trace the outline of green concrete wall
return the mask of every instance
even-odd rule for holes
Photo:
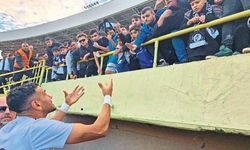
[[[112,77],[114,81],[113,101],[112,118],[121,120],[144,123],[190,130],[201,131],[207,130],[230,133],[250,135],[250,55],[239,56],[209,60],[200,62],[195,62],[186,64],[176,65],[160,68],[143,70],[119,74],[66,81],[45,84],[41,85],[52,95],[56,105],[60,105],[63,101],[63,95],[62,90],[71,90],[78,84],[83,85],[86,89],[86,93],[81,100],[70,109],[69,113],[74,114],[81,115],[85,114],[95,116],[99,113],[103,100],[101,92],[97,84],[99,82],[106,82]]]

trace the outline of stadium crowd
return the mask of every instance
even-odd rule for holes
[[[29,77],[32,77],[32,70],[26,70],[44,60],[47,66],[52,68],[48,74],[48,81],[52,81],[65,80],[67,75],[72,79],[81,78],[105,74],[111,74],[141,69],[149,68],[153,67],[154,45],[140,46],[145,42],[154,38],[181,30],[190,27],[209,22],[216,19],[250,9],[250,0],[156,0],[154,8],[148,7],[143,8],[139,15],[135,14],[131,16],[129,25],[122,25],[118,22],[113,24],[106,19],[99,25],[99,29],[91,29],[88,34],[81,32],[77,34],[75,40],[60,43],[51,37],[45,37],[45,43],[47,48],[44,54],[38,54],[35,59],[32,54],[33,52],[33,46],[26,42],[22,43],[21,48],[14,53],[14,55],[9,55],[5,52],[2,53],[3,58],[0,62],[0,73],[2,74],[14,71],[23,70],[23,72],[15,73],[12,78],[15,83],[21,79],[24,74]],[[243,19],[204,29],[197,30],[188,34],[159,42],[159,49],[157,59],[157,66],[160,67],[180,63],[184,63],[209,59],[216,57],[230,56],[250,52],[250,19],[244,17]],[[113,51],[113,54],[103,59],[103,64],[101,67],[101,55]],[[11,76],[0,76],[0,85],[6,84],[6,79]],[[1,88],[0,93],[4,93]]]

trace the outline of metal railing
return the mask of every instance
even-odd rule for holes
[[[103,62],[104,58],[113,54],[115,52],[113,51],[100,55],[100,60],[101,58],[100,64],[100,68],[104,67],[103,66]],[[45,81],[43,82],[47,83],[48,81],[48,75],[50,70],[52,70],[52,67],[46,67],[45,72]],[[66,75],[66,80],[70,79],[69,78],[69,74]],[[87,61],[94,60],[94,58],[89,58],[91,59],[87,59],[89,60]],[[67,65],[59,65],[59,67],[63,67]],[[77,61],[80,63],[84,62],[82,59],[81,61]]]
[[[249,17],[250,17],[250,10],[246,10],[246,11],[239,12],[239,13],[228,16],[218,19],[215,20],[207,23],[198,25],[193,27],[188,27],[190,28],[185,29],[172,33],[155,38],[142,44],[142,46],[151,45],[149,44],[154,44],[154,49],[155,47],[154,54],[153,68],[157,68],[157,60],[159,44],[161,41],[169,39],[183,35],[189,33],[194,32],[194,31],[210,27],[218,25],[229,22],[237,20],[242,18]],[[113,51],[102,55],[101,56],[101,68],[103,64],[103,61],[104,57],[108,56],[114,53]]]
[[[43,77],[45,69],[45,61],[43,61],[39,63],[33,67],[29,68],[25,70],[19,70],[3,74],[0,74],[0,77],[5,78],[9,79],[8,80],[7,84],[1,85],[0,84],[0,88],[4,89],[4,94],[7,94],[10,88],[15,85],[18,84],[22,84],[26,82],[31,81],[39,85],[41,85],[43,81]],[[17,73],[21,73],[27,71],[28,71],[31,70],[33,75],[33,77],[31,78],[26,78],[24,75],[21,80],[16,82],[12,81],[12,76]]]
[[[250,15],[250,10],[247,10],[242,12],[228,16],[218,19],[215,20],[204,24],[202,24],[192,27],[185,29],[179,31],[155,38],[151,40],[146,42],[147,43],[142,44],[142,46],[145,46],[150,44],[154,44],[155,48],[154,55],[154,60],[153,67],[154,69],[157,65],[157,56],[158,52],[159,42],[165,40],[180,36],[189,33],[194,32],[194,31],[210,27],[218,25],[229,22],[237,20],[242,18],[249,17]]]

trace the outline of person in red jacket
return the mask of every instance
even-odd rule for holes
[[[22,43],[21,48],[16,51],[15,55],[14,70],[15,71],[22,70],[24,71],[13,74],[13,81],[16,82],[20,81],[24,75],[28,76],[30,79],[33,76],[32,71],[33,70],[28,70],[30,67],[30,63],[32,56],[32,51],[29,47],[29,44],[27,43]],[[33,64],[37,64],[39,62],[33,62]],[[15,86],[19,85],[20,84],[16,84]]]

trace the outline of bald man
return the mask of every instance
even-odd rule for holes
[[[1,128],[6,124],[16,118],[16,113],[12,111],[9,110],[9,108],[6,103],[6,97],[0,97],[0,128]]]

